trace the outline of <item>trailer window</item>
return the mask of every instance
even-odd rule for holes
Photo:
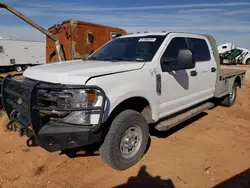
[[[87,41],[89,44],[93,44],[94,40],[94,37],[92,33],[88,32],[87,37]]]
[[[189,47],[193,54],[195,61],[198,62],[209,61],[211,58],[209,50],[207,43],[204,39],[191,38],[187,38],[188,43]]]
[[[4,49],[3,46],[0,46],[0,53],[4,53]]]
[[[228,46],[223,46],[222,49],[226,49],[227,47]]]

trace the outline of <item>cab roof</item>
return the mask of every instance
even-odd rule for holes
[[[132,33],[131,35],[131,33],[123,35],[124,36],[118,37],[121,38],[136,37],[150,36],[154,35],[155,36],[165,36],[169,33],[165,32],[148,32],[146,33]]]
[[[203,36],[203,37],[205,36],[206,37],[210,35],[199,34],[195,33],[181,32],[144,32],[144,33],[142,32],[140,33],[130,33],[120,36],[119,38],[137,37],[155,36],[165,36],[171,33],[178,34],[185,34],[197,36]]]

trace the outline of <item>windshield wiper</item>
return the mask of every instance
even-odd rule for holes
[[[145,62],[146,60],[139,58],[137,58],[132,61],[141,62]]]
[[[115,60],[118,61],[128,61],[130,60],[126,58],[116,57],[111,57],[107,58],[103,58],[99,60],[103,60],[106,61],[104,60],[109,61]]]

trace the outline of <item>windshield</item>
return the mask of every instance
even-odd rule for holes
[[[90,60],[104,60],[111,61],[109,60],[120,61],[151,61],[165,38],[165,36],[156,36],[150,35],[152,36],[135,37],[119,38],[115,39],[108,43],[95,53],[88,58]]]

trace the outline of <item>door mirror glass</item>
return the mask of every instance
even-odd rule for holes
[[[195,63],[192,52],[190,50],[186,49],[184,50],[179,50],[177,63],[178,65],[178,69],[191,69],[195,67]]]
[[[169,71],[183,69],[191,69],[195,67],[195,62],[193,58],[192,52],[190,50],[186,49],[180,49],[176,58],[167,57],[163,57],[162,60],[162,64],[164,65],[165,71]]]

